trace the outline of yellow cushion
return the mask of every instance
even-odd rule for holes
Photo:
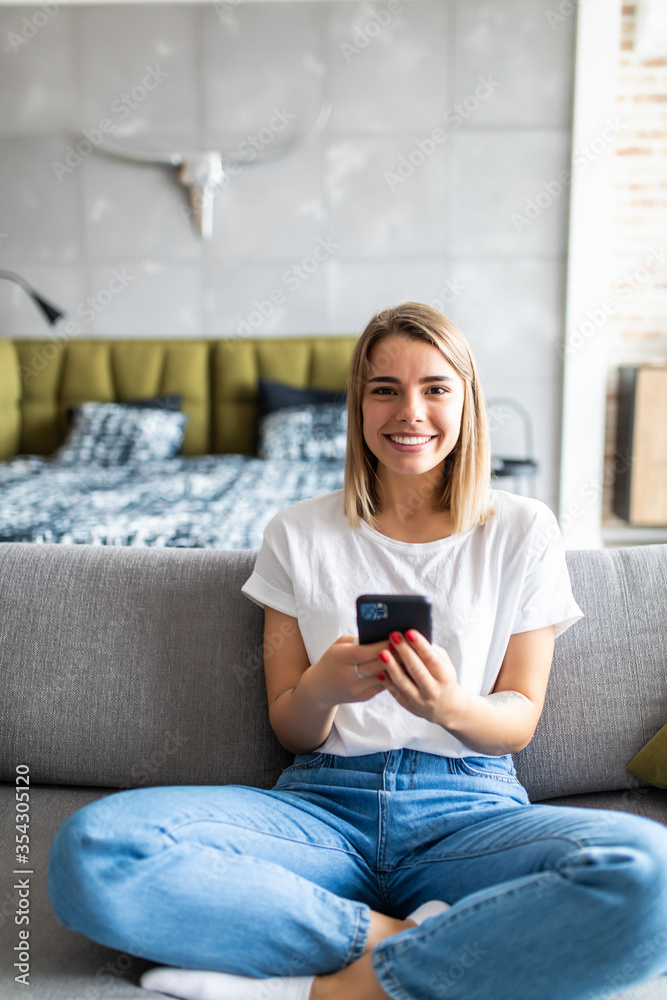
[[[19,358],[13,343],[8,340],[1,340],[0,345],[0,460],[6,459],[18,453],[20,445],[21,415],[20,411],[21,391],[21,384],[19,364]]]
[[[179,393],[183,398],[182,410],[189,416],[183,444],[183,454],[231,453],[252,454],[256,413],[257,384],[259,376],[301,387],[344,389],[357,336],[204,340],[74,339],[56,336],[47,340],[2,341],[0,359],[0,446],[4,458],[18,452],[51,455],[64,441],[69,429],[65,411],[85,401],[109,402]]]
[[[19,356],[23,389],[21,407],[21,430],[20,453],[43,455],[52,454],[64,439],[64,423],[58,403],[60,380],[66,348],[54,341],[16,340],[15,346]]]
[[[21,363],[23,383],[21,451],[33,454],[52,454],[63,442],[69,430],[66,410],[85,401],[109,402],[177,393],[183,396],[182,410],[188,417],[182,450],[184,454],[207,454],[210,446],[209,342],[198,340],[154,340],[148,341],[122,340],[52,341],[15,341]]]
[[[261,377],[299,387],[314,387],[326,389],[345,389],[351,357],[358,337],[327,337],[232,339],[219,341],[214,347],[212,361],[213,389],[213,451],[217,453],[252,453],[257,407],[257,378]]]
[[[626,767],[629,772],[642,779],[660,788],[667,789],[667,723],[658,732],[637,754]]]

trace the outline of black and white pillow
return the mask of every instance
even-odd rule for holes
[[[128,400],[116,400],[116,405],[121,405],[125,407],[129,407],[159,409],[165,409],[171,411],[180,411],[183,397],[179,394],[167,394],[167,395]],[[66,417],[68,425],[72,426],[82,403],[77,406],[68,407],[66,411]]]
[[[66,442],[56,453],[53,460],[56,464],[69,466],[85,464],[106,467],[165,460],[175,457],[182,443],[187,416],[183,413],[151,408],[137,408],[118,404],[88,402],[81,405],[76,415],[74,425]]]
[[[259,457],[264,459],[298,461],[343,460],[345,455],[347,432],[347,412],[345,408],[333,403],[323,403],[280,409],[262,418],[259,424]]]

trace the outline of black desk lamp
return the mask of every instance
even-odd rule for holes
[[[38,306],[45,317],[52,326],[59,320],[64,317],[65,314],[57,309],[34,291],[21,276],[12,272],[4,270],[0,270],[0,278],[5,278],[18,284],[22,287]]]
[[[533,456],[533,445],[532,422],[528,411],[515,400],[508,397],[497,397],[487,400],[487,407],[489,411],[495,406],[505,406],[516,413],[523,422],[524,434],[525,457],[508,457],[492,456],[492,478],[530,479],[532,483],[533,495],[535,491],[535,480],[539,467]]]

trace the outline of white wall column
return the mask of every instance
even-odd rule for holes
[[[608,122],[615,122],[617,81],[620,56],[621,3],[617,0],[586,0],[578,6],[572,150],[573,158],[570,209],[564,363],[559,517],[566,548],[602,548],[601,527],[607,373],[605,327],[595,323],[610,296],[612,277],[611,248],[611,210],[616,142],[610,141],[599,155],[582,159],[581,150],[594,150],[612,130]]]

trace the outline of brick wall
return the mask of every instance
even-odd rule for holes
[[[608,345],[608,378],[604,498],[603,519],[611,515],[613,463],[624,459],[616,454],[616,412],[617,370],[620,365],[659,361],[667,364],[667,51],[655,51],[643,34],[644,23],[637,3],[622,6],[622,24],[617,106],[618,117],[624,126],[616,147],[613,211],[612,297],[619,307],[605,322]]]

